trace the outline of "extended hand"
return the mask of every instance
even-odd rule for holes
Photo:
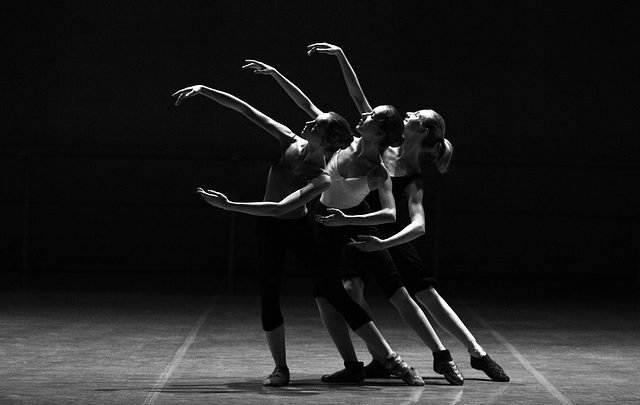
[[[199,85],[195,85],[193,86],[187,87],[183,89],[179,90],[172,95],[172,97],[178,97],[173,105],[178,106],[183,99],[191,97],[199,93],[201,90],[203,86]]]
[[[307,46],[307,53],[310,57],[314,53],[320,53],[332,55],[335,55],[342,51],[338,46],[323,42],[321,43],[315,43]]]
[[[248,59],[244,62],[248,64],[242,66],[243,69],[253,70],[253,73],[258,74],[263,74],[270,75],[275,73],[276,69],[271,66],[259,61]]]
[[[325,226],[329,226],[331,227],[348,225],[350,222],[348,216],[344,214],[341,210],[333,208],[328,208],[327,211],[332,213],[326,216],[316,215],[315,220]]]
[[[213,190],[209,190],[205,191],[205,190],[201,188],[197,188],[196,192],[200,194],[206,202],[213,206],[220,208],[225,208],[229,201],[227,197],[222,193]]]
[[[358,240],[353,239],[346,245],[354,247],[362,251],[369,252],[376,251],[384,249],[384,246],[382,240],[374,236],[370,235],[357,235]]]

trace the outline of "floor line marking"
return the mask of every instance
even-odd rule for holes
[[[463,301],[462,303],[466,310],[482,324],[484,328],[488,330],[500,343],[504,345],[509,352],[519,361],[524,368],[532,374],[541,385],[563,405],[573,405],[573,402],[568,398],[547,379],[545,375],[537,370],[508,340],[489,325],[483,318],[478,315]]]
[[[196,336],[214,307],[214,301],[212,300],[209,305],[200,316],[190,333],[188,334],[183,343],[177,350],[172,360],[156,381],[153,387],[144,400],[143,405],[152,405],[176,368],[183,358],[189,348],[195,340]]]

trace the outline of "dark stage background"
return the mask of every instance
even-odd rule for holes
[[[307,118],[271,78],[240,70],[245,57],[266,61],[296,83],[323,109],[338,111],[355,124],[357,117],[334,56],[306,56],[306,45],[324,40],[342,46],[357,72],[371,104],[395,104],[402,112],[431,107],[443,115],[455,152],[451,173],[442,177],[425,168],[429,185],[425,203],[429,224],[423,252],[444,280],[506,280],[572,286],[597,286],[612,290],[625,286],[637,292],[640,275],[638,199],[637,64],[631,64],[637,20],[630,4],[609,2],[594,8],[579,2],[520,2],[262,1],[229,1],[41,2],[7,6],[4,12],[3,129],[0,139],[0,258],[5,288],[75,287],[217,289],[256,272],[254,218],[222,212],[206,205],[194,192],[197,186],[218,189],[239,200],[261,199],[269,161],[279,152],[275,141],[240,115],[201,96],[174,108],[171,93],[187,85],[204,84],[235,94],[298,132]],[[289,261],[288,274],[305,274],[295,261]]]

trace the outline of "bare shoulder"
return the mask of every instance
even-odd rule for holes
[[[288,144],[285,145],[287,155],[291,154],[293,156],[299,156],[307,143],[306,140],[294,134],[290,139]]]
[[[388,172],[385,166],[381,162],[377,167],[372,170],[368,177],[369,188],[372,190],[380,188],[390,177]]]

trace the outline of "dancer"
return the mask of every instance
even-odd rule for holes
[[[225,209],[263,216],[258,223],[259,231],[263,237],[260,274],[260,286],[262,309],[262,325],[275,365],[274,372],[262,383],[267,386],[280,386],[289,384],[290,374],[286,360],[284,324],[279,302],[280,287],[285,249],[289,249],[307,266],[312,269],[315,279],[313,292],[317,302],[336,309],[346,318],[352,330],[362,338],[378,360],[393,374],[398,376],[411,385],[424,385],[422,379],[389,346],[364,310],[351,299],[343,289],[334,266],[324,261],[323,256],[315,253],[322,247],[316,228],[305,204],[329,186],[330,179],[323,171],[325,160],[338,148],[347,145],[352,138],[349,127],[345,120],[336,113],[323,113],[296,87],[274,70],[273,74],[278,76],[279,82],[302,108],[315,119],[306,123],[300,138],[287,127],[273,120],[243,101],[227,93],[199,85],[187,87],[174,93],[176,106],[184,99],[200,94],[241,113],[277,139],[281,147],[280,159],[270,167],[264,201],[257,203],[240,203],[229,201],[223,194],[210,190],[197,189],[209,204]],[[346,364],[357,363],[355,353],[341,353]],[[244,67],[254,67],[259,62],[252,62]],[[273,69],[263,64],[264,69]]]
[[[492,380],[506,382],[509,378],[502,368],[487,354],[458,316],[436,290],[437,282],[419,255],[413,242],[420,236],[425,234],[425,216],[422,204],[423,188],[421,173],[421,159],[434,165],[441,174],[448,171],[453,151],[451,143],[444,138],[446,126],[443,118],[435,111],[426,109],[407,113],[404,120],[404,142],[401,146],[386,148],[382,159],[392,178],[394,198],[398,212],[398,221],[393,224],[386,224],[380,227],[382,238],[375,235],[362,235],[350,245],[363,251],[389,250],[410,291],[424,306],[440,326],[465,346],[470,354],[470,361],[472,368],[485,372]],[[363,92],[356,75],[341,48],[327,43],[316,43],[308,46],[308,54],[319,53],[333,55],[337,57],[351,97],[361,113],[373,111]],[[362,277],[354,274],[342,281],[353,298],[367,308],[364,296],[364,285]],[[368,377],[389,377],[374,359],[364,370]],[[438,362],[434,360],[434,371],[443,374]],[[376,203],[376,198],[370,198],[372,205]]]
[[[340,251],[343,258],[340,269],[340,274],[351,274],[358,269],[367,269],[382,289],[388,299],[408,325],[430,349],[438,365],[451,384],[461,385],[463,380],[455,364],[423,312],[409,294],[389,252],[383,249],[369,252],[361,251],[348,246],[352,240],[363,234],[378,234],[374,225],[395,222],[396,210],[392,192],[391,180],[381,160],[381,153],[391,146],[399,146],[402,142],[403,123],[401,114],[392,106],[384,105],[363,113],[360,121],[356,128],[361,137],[354,140],[350,146],[335,153],[326,167],[332,179],[330,187],[322,193],[316,219],[324,226],[323,233],[330,244],[330,249]],[[338,347],[350,347],[352,343],[344,320],[336,311],[329,308],[321,308],[325,323]],[[324,382],[346,382],[360,374],[360,370],[346,368],[323,377]],[[372,211],[364,200],[372,190],[378,190],[379,209]]]

